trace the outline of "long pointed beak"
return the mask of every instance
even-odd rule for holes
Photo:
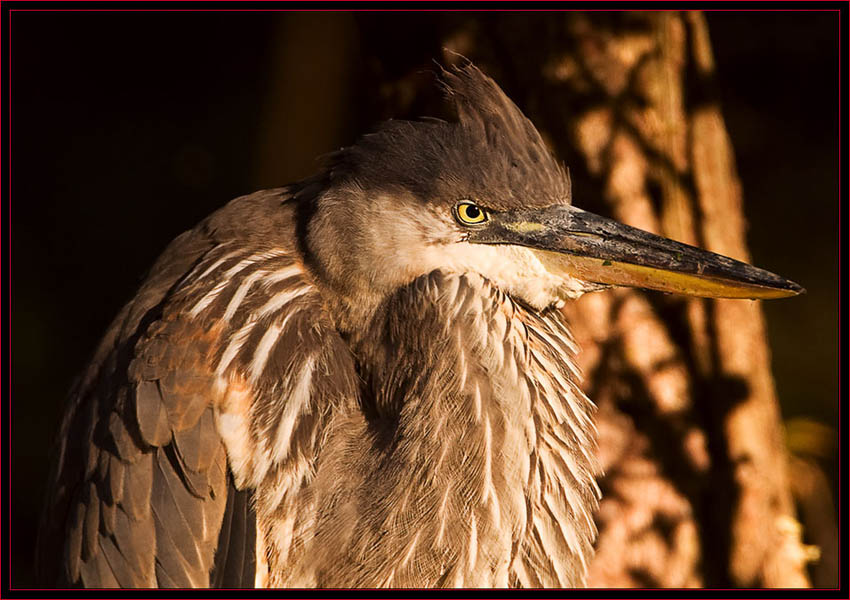
[[[543,209],[494,213],[485,226],[470,232],[469,241],[475,243],[522,245],[534,250],[547,269],[593,283],[637,287],[700,297],[762,299],[790,297],[805,292],[802,287],[773,273],[727,257],[668,239],[570,206],[554,206]]]

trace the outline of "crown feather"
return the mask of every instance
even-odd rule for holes
[[[460,198],[471,198],[494,210],[570,203],[570,183],[565,169],[553,156],[535,127],[492,79],[464,58],[462,65],[439,69],[438,84],[458,114],[455,123],[433,119],[418,121],[392,120],[384,123],[375,133],[361,137],[356,144],[336,154],[333,165],[333,174],[345,180],[353,180],[364,189],[402,187],[425,201],[455,202]]]

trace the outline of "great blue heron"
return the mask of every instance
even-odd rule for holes
[[[764,270],[614,222],[571,206],[570,180],[532,125],[491,79],[467,64],[442,73],[442,85],[457,109],[458,121],[393,121],[332,156],[321,174],[291,186],[238,198],[174,241],[159,258],[135,298],[120,312],[70,396],[58,442],[40,538],[39,564],[44,584],[103,586],[396,586],[582,586],[595,534],[593,514],[597,501],[593,404],[581,393],[573,360],[577,349],[558,308],[570,298],[610,285],[636,286],[700,296],[762,298],[793,296],[802,288]]]

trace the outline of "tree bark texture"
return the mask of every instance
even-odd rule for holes
[[[625,289],[589,294],[565,308],[580,346],[585,392],[597,403],[603,497],[597,517],[600,533],[588,585],[606,587],[693,587],[807,587],[806,563],[813,554],[802,543],[791,494],[786,452],[760,303],[751,301],[686,299]],[[509,13],[457,15],[442,20],[437,31],[445,63],[468,57],[496,79],[539,128],[572,173],[574,204],[646,230],[746,261],[746,218],[733,152],[714,90],[714,68],[706,21],[700,12],[595,13],[565,12],[518,20]],[[405,71],[389,73],[374,60],[373,75],[384,93],[383,116],[420,116],[433,108],[414,103],[431,84],[421,71],[435,69],[426,60]]]

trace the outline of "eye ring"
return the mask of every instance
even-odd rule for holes
[[[488,220],[488,216],[486,210],[471,201],[462,201],[457,203],[454,209],[454,214],[457,221],[464,226],[472,226],[482,224]]]

